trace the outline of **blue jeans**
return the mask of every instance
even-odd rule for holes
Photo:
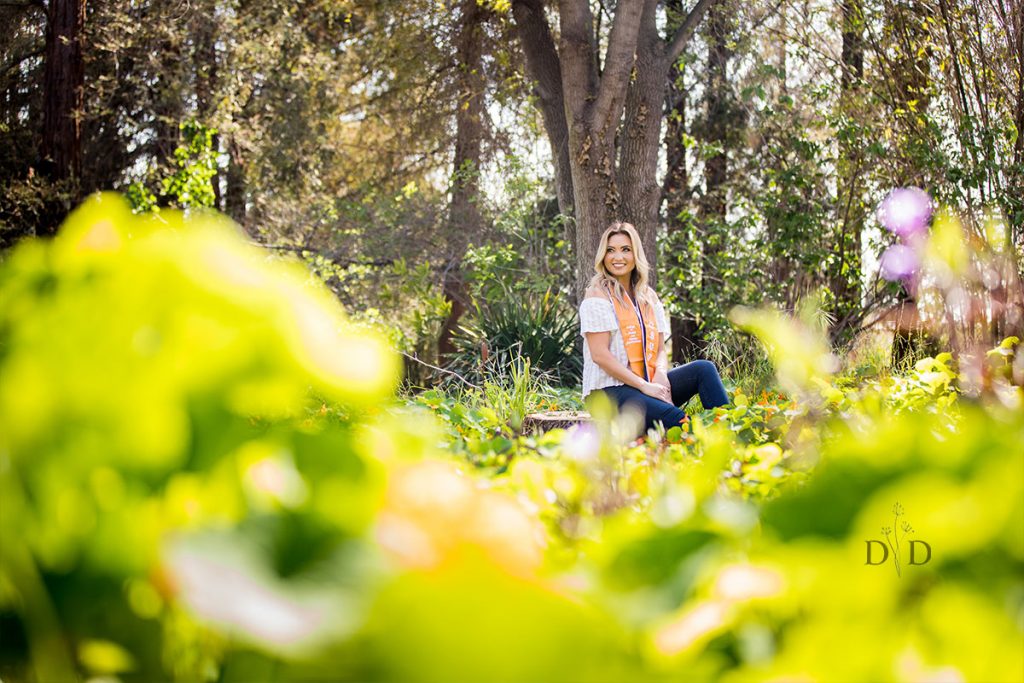
[[[680,424],[685,414],[679,406],[685,405],[693,396],[698,394],[705,409],[726,405],[728,398],[716,367],[712,362],[705,360],[697,360],[675,368],[667,373],[671,387],[672,403],[668,403],[643,394],[640,390],[624,385],[613,386],[602,389],[620,408],[627,404],[632,404],[642,409],[645,419],[645,431],[653,427],[656,422],[661,422],[667,429]]]

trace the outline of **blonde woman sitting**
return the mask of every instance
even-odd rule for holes
[[[666,429],[680,424],[685,414],[681,408],[697,393],[705,409],[726,405],[728,399],[717,369],[709,360],[699,360],[668,370],[665,342],[670,332],[662,304],[649,284],[649,267],[637,230],[629,223],[615,222],[602,234],[594,264],[595,272],[580,308],[581,332],[584,336],[583,399],[593,392],[602,390],[621,408],[630,404],[641,410],[645,419],[645,430],[660,422]]]

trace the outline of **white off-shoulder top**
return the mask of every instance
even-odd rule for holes
[[[582,392],[584,398],[592,391],[606,387],[620,385],[624,383],[609,375],[593,361],[585,335],[591,332],[611,332],[610,349],[615,358],[628,368],[628,359],[615,312],[614,306],[609,299],[602,297],[590,297],[583,300],[579,309],[584,359],[582,381],[583,385]],[[657,299],[654,307],[656,323],[664,344],[668,338],[670,330],[663,305]]]

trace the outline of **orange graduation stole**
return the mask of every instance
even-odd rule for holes
[[[632,301],[630,305],[625,304],[609,293],[609,297],[613,304],[626,351],[629,366],[633,373],[653,382],[660,342],[656,318],[652,306],[646,302],[639,305]]]

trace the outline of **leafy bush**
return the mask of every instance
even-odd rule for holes
[[[568,384],[577,383],[581,375],[582,361],[579,345],[578,322],[574,313],[567,308],[561,298],[550,289],[541,296],[525,297],[505,289],[505,296],[493,298],[477,303],[468,319],[464,320],[454,338],[456,353],[450,364],[451,369],[469,377],[480,379],[489,372],[498,373],[523,360],[529,360],[533,370],[544,374],[553,382]]]
[[[214,207],[215,197],[213,183],[217,173],[217,151],[214,147],[215,130],[195,120],[181,122],[179,127],[184,143],[176,147],[173,157],[173,166],[157,184],[158,171],[151,169],[145,182],[137,181],[128,186],[126,196],[135,211],[159,210],[160,201],[168,202],[179,208]],[[159,197],[149,189],[155,184]]]

